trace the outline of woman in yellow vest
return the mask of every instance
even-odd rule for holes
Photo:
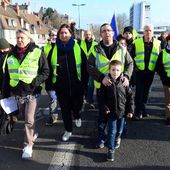
[[[33,157],[32,156],[34,140],[34,133],[35,119],[34,119],[37,103],[37,97],[36,97],[39,92],[39,88],[42,83],[46,80],[49,74],[49,69],[47,61],[45,56],[35,43],[33,43],[30,33],[27,29],[23,28],[24,29],[18,29],[16,33],[17,44],[16,45],[8,56],[5,67],[5,77],[3,81],[3,87],[2,94],[4,98],[11,96],[15,96],[18,103],[20,113],[25,114],[25,140],[24,142],[25,146],[23,150],[22,157],[24,159]]]
[[[85,54],[81,50],[77,42],[73,39],[72,34],[70,27],[66,24],[62,24],[58,30],[56,44],[52,51],[51,56],[48,56],[49,63],[52,63],[49,65],[50,69],[50,75],[46,82],[46,88],[51,89],[55,89],[58,99],[59,104],[61,109],[63,121],[64,123],[65,132],[61,139],[64,141],[68,141],[72,134],[72,115],[74,116],[75,122],[76,127],[81,127],[81,116],[80,112],[83,104],[83,98],[85,85],[87,84],[86,58]]]
[[[170,34],[168,34],[167,38],[166,36],[167,45],[160,53],[158,59],[156,67],[156,70],[160,76],[160,77],[163,85],[165,97],[165,115],[167,124],[170,125]]]

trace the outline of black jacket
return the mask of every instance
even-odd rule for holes
[[[122,81],[122,76],[120,76],[116,81],[112,81],[112,85],[110,86],[104,86],[103,84],[101,85],[100,94],[100,99],[102,106],[102,111],[104,115],[107,112],[105,111],[110,111],[110,112],[108,116],[110,116],[115,119],[122,118],[124,115],[125,117],[127,113],[134,113],[134,104],[133,95],[131,89],[128,87],[124,87]],[[110,75],[109,76],[111,79]]]
[[[86,65],[86,57],[82,50],[81,51],[81,57],[82,61],[81,66],[81,82],[78,78],[77,75],[76,64],[74,54],[74,46],[75,42],[72,37],[69,42],[66,46],[63,45],[59,39],[58,38],[56,42],[57,48],[57,55],[58,53],[57,60],[58,60],[57,63],[58,64],[57,69],[57,80],[55,84],[52,84],[52,80],[53,70],[51,64],[51,56],[48,56],[48,61],[50,69],[50,75],[46,82],[46,90],[55,90],[58,95],[72,96],[82,94],[84,93],[84,89],[86,88],[87,84],[88,77]]]
[[[39,64],[38,62],[39,67],[38,70],[38,74],[32,82],[31,84],[27,84],[21,81],[20,80],[16,87],[11,87],[9,83],[10,79],[8,70],[7,63],[5,67],[5,72],[3,82],[2,92],[3,98],[9,97],[11,95],[25,96],[30,95],[34,95],[40,92],[41,86],[40,86],[48,77],[49,73],[49,69],[47,60],[43,52],[42,52],[40,57],[39,60]],[[28,53],[33,51],[34,48],[38,48],[34,43],[30,43],[26,51],[24,56],[21,58],[20,59],[17,55],[17,47],[16,45],[8,56],[13,55],[17,58],[20,63],[22,63],[22,62]]]

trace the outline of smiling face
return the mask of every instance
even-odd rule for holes
[[[121,72],[121,65],[112,65],[109,70],[109,72],[113,80],[115,80],[120,76]]]
[[[29,37],[23,33],[21,32],[20,32],[16,34],[17,44],[17,45],[19,48],[23,48],[27,46],[30,42],[31,41]]]

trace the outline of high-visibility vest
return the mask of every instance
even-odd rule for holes
[[[43,47],[43,51],[46,57],[48,57],[49,53],[52,48],[52,45],[50,44],[48,44]]]
[[[78,44],[78,43],[75,42],[73,50],[74,50],[74,55],[76,63],[77,76],[80,81],[81,79],[81,61],[82,63],[81,56],[81,50]],[[56,83],[57,79],[57,67],[59,64],[57,63],[58,59],[57,61],[58,55],[57,46],[55,45],[52,53],[51,62],[52,68],[53,70],[52,83]]]
[[[112,57],[110,60],[104,56],[100,53],[98,53],[94,51],[93,52],[94,57],[95,55],[96,61],[95,59],[96,63],[96,67],[99,71],[107,76],[109,72],[109,65],[112,60],[119,60],[122,64],[122,72],[124,71],[125,59],[125,55],[127,51],[126,48],[125,48],[121,46],[119,46],[116,52]],[[102,84],[94,80],[94,84],[97,89],[99,89],[101,85]]]
[[[162,61],[166,74],[167,72],[167,77],[170,77],[170,54],[166,52],[165,48],[163,51]]]
[[[145,62],[144,60],[145,56],[145,52],[143,38],[139,38],[134,41],[136,54],[135,59],[134,57],[135,63],[136,65],[139,70],[144,70],[145,68]],[[148,68],[150,71],[154,71],[156,66],[156,61],[157,61],[160,50],[160,41],[154,38],[153,42],[153,46],[152,51],[150,57]]]
[[[27,84],[30,84],[37,75],[38,67],[39,57],[40,59],[41,54],[41,50],[37,48],[36,48],[32,51],[34,52],[29,52],[24,59],[21,64],[19,62],[16,57],[12,55],[8,57],[7,62],[8,69],[10,78],[10,86],[15,87],[20,82],[18,81],[22,81]]]
[[[81,40],[80,46],[86,55],[87,59],[91,53],[93,48],[94,48],[95,45],[97,45],[97,42],[94,41],[93,40],[90,48],[87,52],[87,45],[85,40]]]

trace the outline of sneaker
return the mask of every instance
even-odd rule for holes
[[[81,119],[82,118],[78,119],[75,119],[75,123],[76,127],[81,127],[82,124]]]
[[[118,149],[120,147],[121,139],[122,138],[118,138],[115,143],[115,149]]]
[[[94,110],[95,108],[94,104],[90,104],[89,106],[89,110]]]
[[[63,142],[64,141],[68,141],[72,134],[72,132],[65,131],[64,135],[62,137]]]
[[[101,148],[101,149],[105,147],[105,141],[104,140],[100,140],[97,146],[97,148]]]
[[[24,159],[28,159],[32,157],[32,151],[33,153],[32,147],[27,146],[23,149],[22,158]]]
[[[142,118],[142,114],[138,115],[134,115],[133,120],[140,121],[138,120],[142,120],[143,116]]]
[[[52,114],[52,116],[48,119],[50,120],[46,122],[46,126],[51,126],[56,123],[57,123],[58,119],[58,114]]]
[[[109,149],[107,155],[107,160],[110,161],[114,161],[114,150]]]

